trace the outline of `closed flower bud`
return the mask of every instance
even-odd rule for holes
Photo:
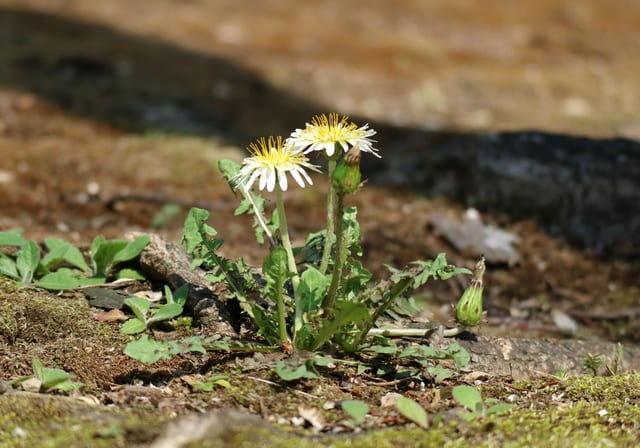
[[[485,270],[485,260],[482,256],[474,268],[472,279],[469,285],[465,290],[455,307],[455,318],[458,323],[465,326],[475,326],[481,321],[483,313],[482,293],[483,291],[483,277]]]
[[[358,146],[354,146],[347,152],[342,160],[337,165],[333,172],[332,181],[334,187],[339,194],[347,194],[354,193],[359,187],[361,182],[360,163],[361,153]]]

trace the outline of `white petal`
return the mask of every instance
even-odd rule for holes
[[[288,187],[288,183],[286,173],[284,170],[279,169],[277,172],[277,176],[279,181],[279,185],[282,191],[286,191]]]
[[[334,156],[333,155],[335,151],[335,144],[333,143],[326,143],[322,145],[328,157]]]
[[[300,172],[304,177],[309,185],[313,185],[312,179],[311,178],[306,171],[305,171],[301,169]]]
[[[301,176],[300,173],[305,173],[304,170],[300,169],[301,168],[298,168],[294,169],[290,172],[292,176],[299,186],[303,188],[305,187],[304,181]]]
[[[274,169],[271,165],[268,169],[267,180],[267,189],[270,193],[271,192],[273,191],[275,186],[276,178],[277,177]]]

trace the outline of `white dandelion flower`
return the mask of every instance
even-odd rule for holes
[[[369,138],[376,134],[375,130],[369,128],[368,123],[360,127],[353,123],[349,122],[347,116],[340,117],[337,113],[330,113],[328,116],[324,114],[313,117],[311,123],[306,123],[305,129],[296,129],[287,140],[287,144],[292,146],[296,149],[301,150],[306,154],[313,151],[323,151],[329,157],[333,156],[339,144],[345,153],[353,146],[359,146],[361,151],[370,153],[377,157],[381,157],[373,146],[376,141]]]
[[[248,150],[251,156],[244,159],[241,169],[237,176],[238,186],[242,185],[248,191],[258,179],[258,189],[272,192],[277,182],[282,191],[286,191],[288,187],[287,174],[290,174],[300,187],[305,187],[305,183],[312,186],[312,180],[305,170],[309,169],[315,171],[319,171],[318,167],[310,163],[302,151],[284,143],[282,137],[261,138],[256,142],[249,145]]]

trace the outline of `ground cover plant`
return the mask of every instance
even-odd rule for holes
[[[373,281],[372,275],[361,263],[360,231],[356,207],[346,207],[346,199],[362,187],[360,160],[363,154],[380,157],[372,139],[375,132],[366,125],[359,127],[346,118],[334,113],[315,117],[304,128],[295,130],[289,138],[275,137],[262,138],[249,146],[250,155],[240,164],[225,159],[219,163],[220,171],[241,200],[235,215],[248,214],[253,215],[255,235],[258,242],[270,246],[261,268],[255,269],[240,259],[232,261],[218,254],[225,241],[217,238],[217,231],[206,222],[211,215],[204,209],[192,208],[184,224],[183,239],[187,252],[193,259],[192,268],[206,268],[211,283],[224,283],[228,297],[237,300],[242,310],[254,322],[261,350],[281,350],[288,353],[299,350],[317,352],[332,346],[344,353],[371,351],[387,355],[412,356],[408,351],[396,346],[388,337],[393,330],[375,329],[387,315],[409,314],[411,310],[410,292],[423,286],[430,280],[446,280],[460,274],[471,274],[470,270],[449,265],[443,252],[433,260],[414,261],[403,271],[389,266],[391,273],[388,279]],[[310,234],[303,247],[291,247],[283,194],[289,187],[288,175],[302,188],[312,186],[313,182],[307,171],[321,171],[311,162],[307,154],[325,157],[329,181],[326,204],[326,228]],[[218,349],[239,349],[235,341],[192,337],[178,345],[173,341],[155,341],[145,336],[127,345],[126,354],[150,363],[182,352]],[[482,281],[485,262],[481,259],[474,270],[472,281],[455,307],[457,326],[442,331],[450,336],[479,323],[482,317]],[[284,361],[275,369],[282,378],[293,380],[302,377],[316,377],[315,365],[331,362],[317,355],[292,368],[284,368]],[[252,190],[253,185],[261,192],[274,193],[276,206],[271,214],[266,209],[267,199]],[[138,319],[134,322],[136,332],[143,330],[146,311],[136,305]],[[435,357],[437,353],[425,346],[421,352],[412,347],[416,357]],[[140,299],[130,299],[130,307]]]

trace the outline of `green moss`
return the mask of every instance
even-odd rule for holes
[[[618,400],[624,402],[640,402],[640,374],[629,374],[610,376],[594,376],[572,377],[568,378],[566,382],[566,392],[573,400],[585,400],[591,402],[609,402],[613,400]]]
[[[144,416],[133,411],[118,411],[99,406],[92,406],[75,399],[59,396],[22,393],[16,393],[0,396],[0,446],[9,448],[18,447],[63,447],[67,448],[80,447],[126,447],[145,446],[161,432],[164,422],[160,416],[151,414]]]

